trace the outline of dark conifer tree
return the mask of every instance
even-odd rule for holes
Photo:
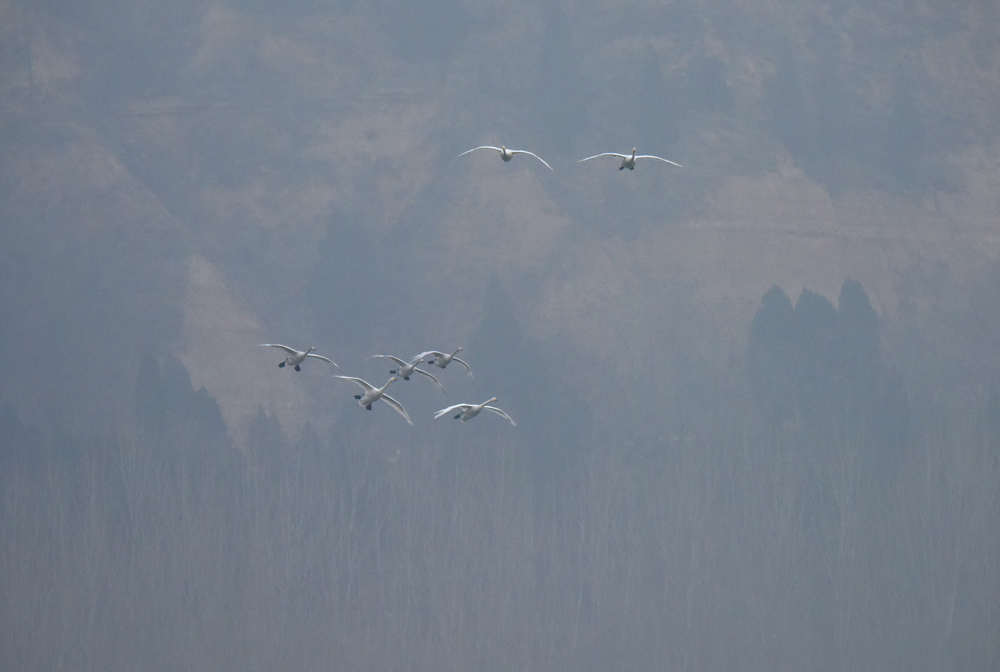
[[[765,418],[771,424],[790,419],[793,414],[795,389],[794,364],[795,358],[793,337],[795,321],[795,314],[790,299],[780,287],[774,285],[763,295],[760,306],[754,315],[748,346],[748,367],[752,394]]]

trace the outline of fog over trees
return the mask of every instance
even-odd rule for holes
[[[0,668],[7,670],[804,670],[994,670],[1000,668],[1000,116],[1000,10],[994,1],[778,2],[766,7],[729,2],[352,2],[348,0],[92,0],[88,2],[0,0],[0,416]],[[315,348],[351,375],[382,385],[392,365],[370,355],[462,350],[476,380],[458,365],[436,370],[447,394],[423,378],[389,387],[414,419],[412,427],[384,404],[358,408],[355,385],[313,358],[297,373],[261,342]],[[495,397],[517,426],[487,412],[467,423],[431,417],[438,408]],[[619,171],[617,161],[579,158],[633,148],[680,162]],[[554,166],[484,151],[455,157],[481,143],[530,149]]]

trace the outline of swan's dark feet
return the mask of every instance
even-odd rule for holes
[[[300,372],[301,370],[299,365],[296,365],[294,368],[295,371]]]
[[[629,170],[634,170],[634,167],[629,167]]]
[[[372,405],[370,404],[369,403],[366,407],[367,410],[370,411],[372,410]]]
[[[407,381],[409,380],[409,376],[405,376],[403,379]]]
[[[357,394],[359,395],[354,395],[354,397],[356,400],[360,400],[362,396],[363,395]]]
[[[623,171],[625,167],[623,164],[619,169],[621,171],[622,169]]]
[[[391,370],[388,372],[392,375],[395,375],[397,372],[397,370]]]
[[[282,362],[278,364],[278,368],[283,368],[286,366],[286,362],[282,361],[284,362]]]
[[[458,415],[454,416],[454,419],[460,419],[462,415],[460,412]]]

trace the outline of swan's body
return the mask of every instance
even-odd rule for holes
[[[475,417],[484,410],[490,411],[507,419],[512,425],[516,426],[516,422],[501,409],[488,405],[498,399],[494,397],[480,404],[457,404],[438,411],[434,414],[434,418],[437,419],[454,411],[460,411],[454,417],[454,419],[460,419],[463,423]]]
[[[445,393],[444,388],[437,378],[428,372],[417,368],[417,365],[422,362],[422,355],[415,357],[408,362],[394,356],[388,355],[373,355],[372,358],[387,358],[393,361],[398,367],[394,370],[390,370],[389,373],[397,376],[407,381],[412,374],[417,373],[429,378]]]
[[[610,152],[596,155],[578,161],[578,163],[604,156],[613,156],[623,159],[619,170],[627,169],[634,170],[637,159],[653,159],[668,163],[677,167],[682,167],[681,165],[672,161],[657,156],[649,155],[636,155],[636,150],[634,147],[630,155]]]
[[[504,146],[499,147],[491,146],[480,146],[461,153],[459,157],[463,156],[471,152],[482,149],[491,149],[499,152],[501,157],[504,162],[508,162],[512,160],[513,156],[517,154],[524,154],[529,155],[537,159],[545,165],[548,169],[553,170],[549,164],[532,152],[525,150],[512,150],[508,149]]]
[[[339,370],[341,369],[336,363],[326,357],[315,354],[311,354],[315,347],[311,347],[305,351],[298,351],[291,347],[279,344],[261,344],[260,347],[273,347],[280,348],[289,355],[277,366],[283,369],[286,365],[294,367],[294,371],[301,371],[300,364],[308,358],[316,358],[327,362]]]
[[[464,361],[456,356],[458,352],[462,351],[462,348],[458,348],[453,353],[449,354],[436,351],[429,351],[422,353],[418,356],[418,360],[422,361],[426,357],[431,355],[435,358],[426,361],[442,369],[446,368],[452,361],[456,361],[466,368],[474,383],[474,378],[470,366]]]
[[[400,403],[384,393],[389,384],[396,380],[395,376],[391,377],[381,388],[377,388],[360,378],[338,375],[335,377],[355,382],[363,389],[363,393],[353,397],[359,401],[359,405],[370,411],[372,408],[372,404],[379,400],[384,401],[405,418],[410,425],[414,425],[413,424],[408,414]]]

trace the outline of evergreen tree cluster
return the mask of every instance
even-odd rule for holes
[[[804,288],[794,305],[786,293],[775,284],[764,294],[753,320],[748,345],[748,375],[751,394],[765,427],[775,429],[791,426],[797,434],[823,442],[833,437],[857,437],[866,445],[898,449],[905,440],[908,412],[906,398],[898,379],[884,363],[879,348],[878,318],[862,285],[848,278],[843,284],[836,308],[826,297]]]

